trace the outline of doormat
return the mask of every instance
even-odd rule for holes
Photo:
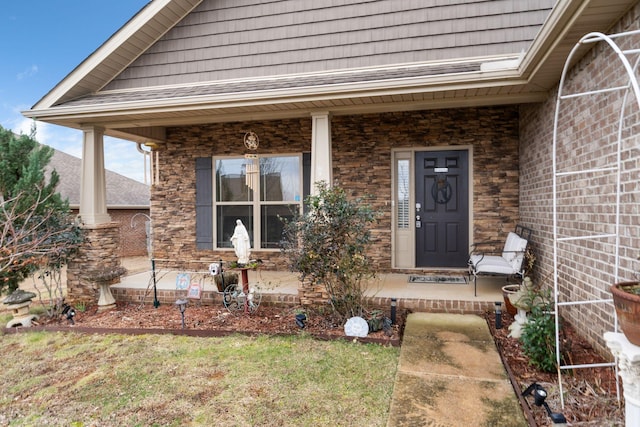
[[[410,275],[408,279],[408,283],[422,283],[445,284],[466,284],[467,282],[466,277],[460,276],[431,275]]]

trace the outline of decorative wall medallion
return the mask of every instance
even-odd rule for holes
[[[259,144],[259,139],[256,133],[250,131],[244,134],[244,144],[247,149],[255,151],[258,148]]]

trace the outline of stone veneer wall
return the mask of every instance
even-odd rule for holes
[[[256,132],[260,139],[259,154],[310,152],[311,118],[263,122],[215,124],[167,129],[167,145],[159,154],[160,180],[151,189],[151,215],[153,219],[154,247],[154,255],[161,267],[176,267],[200,262],[204,266],[213,261],[221,259],[225,261],[237,260],[233,250],[197,250],[195,239],[195,158],[228,155],[245,155],[245,150],[243,140],[244,134],[249,130]],[[251,257],[263,259],[265,263],[263,267],[269,269],[285,268],[280,251],[252,251]]]
[[[353,196],[374,195],[373,206],[384,214],[373,231],[375,244],[371,254],[379,271],[391,270],[391,150],[398,148],[416,149],[432,147],[472,146],[472,155],[474,196],[473,200],[474,230],[472,241],[501,239],[518,221],[518,107],[509,106],[450,110],[439,110],[332,117],[334,181]],[[167,145],[160,153],[160,182],[151,188],[151,213],[154,223],[154,255],[166,267],[174,267],[199,261],[204,264],[218,259],[235,260],[232,250],[197,250],[195,244],[195,159],[199,157],[244,154],[243,134],[250,129],[260,136],[259,154],[310,152],[311,117],[299,119],[216,124],[167,129]],[[285,269],[286,263],[279,251],[254,251],[251,257],[263,259],[266,269]],[[322,299],[320,292],[301,296],[302,299]]]
[[[520,111],[521,167],[520,205],[522,221],[535,230],[537,280],[544,280],[544,285],[553,286],[553,215],[552,148],[554,115],[558,86],[544,103],[522,106]],[[581,160],[580,170],[614,164],[621,94],[608,94],[562,102],[559,122],[559,168],[572,161]],[[560,301],[610,299],[609,286],[613,280],[613,247],[594,242],[559,247],[568,249],[561,254],[559,273]],[[633,272],[640,242],[640,227],[638,223],[640,156],[639,124],[636,99],[631,97],[636,112],[629,117],[623,135],[621,262],[623,279],[633,279]],[[575,183],[565,188],[570,195],[569,203],[580,203],[558,229],[569,236],[613,232],[613,227],[609,224],[614,203],[612,181],[598,175],[591,180]],[[584,56],[569,72],[564,93],[600,89],[626,83],[621,64],[608,46],[601,42]],[[560,308],[561,316],[569,320],[602,354],[609,354],[602,337],[604,332],[613,330],[614,310],[612,304],[588,304],[577,306]],[[640,5],[636,5],[609,33],[616,33],[640,28]],[[636,37],[634,45],[637,49],[640,38]]]
[[[437,110],[355,116],[340,116],[332,118],[334,180],[354,196],[374,195],[373,207],[385,214],[373,231],[376,243],[373,256],[381,269],[387,271],[391,269],[391,175],[392,149],[416,149],[437,147],[445,149],[471,145],[470,164],[473,168],[470,174],[473,180],[473,231],[470,241],[499,240],[513,229],[519,217],[518,192],[518,107],[489,107],[448,110]]]
[[[84,226],[83,230],[85,238],[77,256],[67,266],[67,296],[70,301],[98,302],[99,288],[98,284],[88,279],[86,274],[96,271],[114,271],[121,267],[119,255],[119,225],[115,222],[93,226]],[[120,282],[118,277],[111,282],[114,283]]]

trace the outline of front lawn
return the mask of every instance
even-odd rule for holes
[[[341,341],[318,341],[304,335],[285,337],[250,337],[200,338],[166,335],[93,335],[68,332],[29,332],[1,335],[0,355],[2,374],[0,378],[0,425],[139,426],[206,426],[217,425],[250,426],[380,426],[386,425],[400,349]]]

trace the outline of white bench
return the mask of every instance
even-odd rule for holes
[[[472,244],[468,262],[469,272],[469,277],[474,276],[474,296],[477,296],[477,275],[492,275],[523,278],[523,263],[525,256],[531,233],[531,229],[517,225],[515,231],[509,233],[501,253],[484,252],[482,248],[495,247],[496,242],[481,242]]]

